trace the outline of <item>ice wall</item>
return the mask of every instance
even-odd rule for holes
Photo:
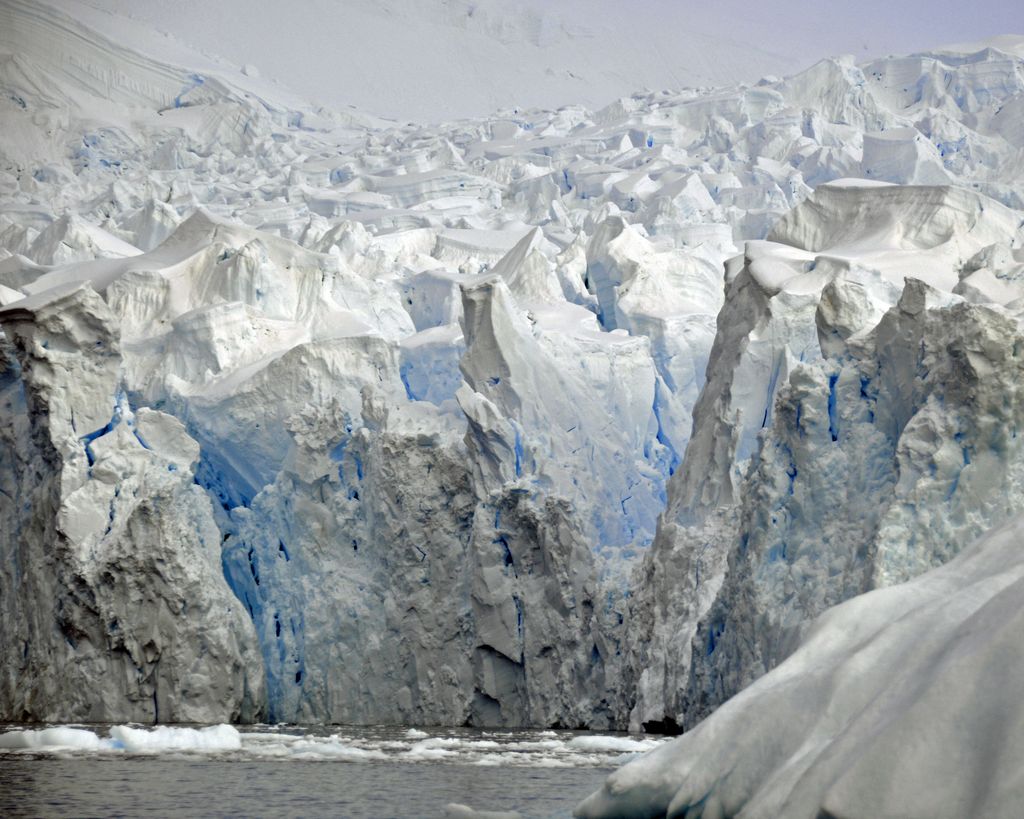
[[[252,625],[226,584],[221,570],[220,539],[207,496],[191,480],[199,449],[176,418],[146,407],[133,410],[121,387],[117,318],[89,287],[70,285],[47,291],[0,310],[4,336],[2,504],[0,514],[5,535],[0,580],[5,637],[0,648],[0,712],[5,720],[166,721],[257,720],[266,714],[265,682]]]
[[[227,718],[623,727],[680,725],[782,658],[817,611],[859,589],[909,576],[951,556],[957,544],[1005,516],[1017,492],[1014,438],[1000,439],[989,417],[1015,423],[1013,348],[1020,272],[1020,58],[996,48],[874,61],[824,60],[797,75],[746,86],[636,94],[597,110],[513,111],[426,127],[316,107],[231,66],[177,50],[183,64],[148,57],[42,5],[10,0],[0,7],[0,275],[10,407],[3,525],[13,554],[72,542],[38,578],[7,568],[13,621],[35,617],[25,597],[38,579],[52,600],[88,577],[71,643],[53,637],[68,669],[132,660],[117,719]],[[37,360],[67,356],[60,407],[43,414]],[[72,718],[92,707],[67,677],[48,682],[48,703],[74,703]],[[205,649],[173,647],[224,606]],[[14,681],[33,654],[22,645],[4,655],[3,671]],[[23,705],[12,682],[3,703],[17,717],[59,714]],[[45,329],[66,314],[103,333]],[[127,599],[169,603],[111,615]]]
[[[999,247],[1020,242],[1018,215],[981,196],[957,189],[837,183],[823,187],[779,222],[768,242],[748,243],[744,264],[732,283],[720,319],[708,380],[694,413],[694,433],[684,466],[671,482],[669,508],[644,569],[635,653],[642,669],[633,724],[668,720],[690,726],[784,659],[796,646],[809,621],[830,606],[870,589],[901,582],[949,560],[959,549],[1013,513],[1020,495],[1021,455],[1017,439],[1020,330],[1017,309],[997,287],[966,300],[950,292]],[[668,659],[649,643],[671,645]]]

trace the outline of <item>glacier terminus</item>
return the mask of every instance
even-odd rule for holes
[[[1024,806],[1022,676],[1024,424],[1024,36],[881,58],[830,57],[743,82],[702,63],[704,85],[626,95],[600,106],[518,108],[421,124],[309,103],[275,83],[151,32],[130,42],[98,12],[27,0],[0,0],[0,721],[0,756],[65,748],[71,753],[302,754],[355,762],[452,758],[498,765],[470,735],[419,736],[419,728],[525,730],[521,752],[554,766],[627,764],[576,808],[578,816],[1016,816]],[[575,36],[483,3],[476,27],[541,44]],[[245,733],[277,724],[351,727],[354,735]],[[750,52],[750,67],[767,71],[774,56]],[[683,734],[672,741],[607,733]],[[449,816],[487,816],[453,804]]]

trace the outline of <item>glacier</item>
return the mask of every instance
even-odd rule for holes
[[[866,592],[937,574],[963,547],[1014,516],[1022,493],[1017,392],[1024,299],[1024,46],[1019,38],[867,62],[832,57],[783,79],[628,95],[594,111],[578,105],[421,125],[311,105],[257,75],[186,51],[151,57],[42,2],[0,2],[0,325],[3,331],[0,600],[0,719],[9,721],[278,722],[676,730],[692,727],[760,678],[810,650],[823,611]]]

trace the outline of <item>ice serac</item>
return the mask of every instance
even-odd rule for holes
[[[1024,520],[1018,515],[971,545],[949,563],[904,584],[869,592],[832,609],[814,620],[800,646],[785,662],[730,700],[690,732],[621,768],[575,810],[577,818],[686,816],[814,817],[863,815],[914,817],[1014,816],[1024,798],[1018,763],[1024,750],[1024,716],[1014,683],[1024,671],[1024,652],[1020,638],[1024,607]]]
[[[547,314],[522,314],[503,280],[488,277],[463,287],[466,352],[459,364],[470,392],[462,391],[458,397],[471,423],[470,449],[480,454],[479,462],[493,465],[487,488],[522,479],[524,490],[551,492],[593,512],[580,524],[595,550],[646,544],[653,534],[663,482],[658,463],[664,448],[657,440],[656,394],[657,378],[646,338],[600,333],[589,312],[571,305],[547,308]],[[485,406],[494,407],[487,434],[480,438],[472,417]]]
[[[669,474],[676,469],[686,448],[690,413],[700,392],[714,336],[713,319],[723,302],[722,259],[732,248],[731,242],[700,241],[695,248],[659,248],[639,227],[627,223],[621,215],[612,214],[597,226],[587,248],[587,283],[596,295],[599,321],[605,330],[625,330],[631,335],[646,337],[651,340],[651,355],[658,373],[654,409],[658,424],[657,441],[665,447]]]
[[[1017,322],[986,307],[957,303],[910,279],[899,302],[837,369],[795,373],[777,402],[777,419],[752,467],[742,523],[743,551],[734,554],[724,587],[696,640],[707,648],[695,664],[688,718],[694,720],[785,657],[808,619],[826,607],[869,589],[904,580],[949,559],[960,546],[1012,512],[1020,488],[1021,468],[1016,432],[1022,420],[1016,385],[1021,377]]]
[[[981,297],[975,305],[951,293],[970,260],[982,266],[999,245],[1019,242],[1017,216],[979,193],[943,188],[839,184],[824,186],[776,225],[769,242],[750,242],[722,309],[707,382],[694,411],[694,431],[683,467],[670,482],[669,504],[639,581],[637,658],[638,696],[633,725],[664,721],[690,726],[784,659],[794,649],[810,620],[828,607],[873,588],[901,582],[949,560],[960,547],[1011,515],[1021,489],[1020,332],[1016,315]],[[673,647],[671,661],[646,648],[652,637]]]
[[[288,465],[246,510],[234,510],[238,531],[226,542],[225,563],[230,581],[253,616],[263,644],[274,719],[391,723],[499,725],[612,723],[606,704],[580,696],[580,691],[601,690],[589,677],[602,672],[596,660],[593,559],[564,502],[531,499],[524,490],[482,494],[462,439],[464,428],[426,403],[394,408],[379,391],[366,387],[357,427],[348,435],[344,411],[337,405],[303,410],[287,422],[296,443]]]
[[[207,497],[191,478],[200,451],[177,419],[151,409],[132,410],[121,388],[121,359],[116,317],[89,286],[67,285],[23,300],[0,311],[4,335],[3,423],[4,439],[2,511],[5,540],[0,587],[7,636],[0,651],[0,711],[7,720],[178,721],[254,720],[264,714],[264,681],[252,627],[224,581],[220,565],[219,537]]]
[[[277,478],[243,507],[234,505],[226,521],[225,564],[228,580],[257,624],[267,670],[274,719],[491,725],[614,725],[610,699],[597,693],[614,683],[615,632],[622,626],[609,605],[598,610],[597,563],[567,495],[572,486],[558,457],[567,458],[564,444],[543,422],[562,412],[581,412],[562,397],[565,382],[546,358],[504,282],[493,276],[468,284],[464,295],[467,348],[462,367],[468,381],[456,392],[457,405],[445,408],[425,401],[403,402],[370,378],[357,405],[340,393],[326,401],[299,403],[284,424],[293,442]],[[635,403],[642,434],[646,435],[654,374],[639,355],[647,346],[616,337],[645,389]],[[326,372],[306,397],[340,379]]]

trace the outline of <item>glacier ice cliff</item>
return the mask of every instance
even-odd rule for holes
[[[0,580],[4,625],[0,685],[7,719],[111,721],[181,721],[254,720],[266,711],[265,684],[254,629],[222,577],[219,534],[207,496],[191,480],[199,449],[176,418],[143,406],[133,411],[120,386],[120,348],[116,318],[100,297],[87,286],[69,285],[46,291],[0,310],[4,333],[2,519],[6,540]]]
[[[0,718],[217,722],[229,720],[672,728],[692,724],[794,651],[815,616],[852,595],[908,579],[954,557],[960,546],[1012,515],[1021,492],[1017,443],[1021,291],[1022,57],[1011,44],[872,61],[827,58],[795,76],[733,87],[636,94],[599,109],[519,110],[426,126],[315,107],[254,76],[193,53],[186,67],[138,53],[44,4],[9,0],[0,6],[0,315],[4,351],[0,598],[6,622],[0,657]]]
[[[641,674],[633,724],[670,720],[689,727],[788,655],[809,621],[828,607],[872,588],[901,582],[950,559],[958,549],[1012,514],[1020,497],[1019,402],[1021,336],[1015,311],[998,305],[998,293],[979,293],[975,303],[955,294],[975,258],[989,256],[1001,241],[1019,242],[1019,217],[982,196],[961,189],[830,183],[784,217],[765,242],[750,242],[721,314],[707,381],[694,410],[694,433],[683,467],[670,484],[669,506],[638,583],[638,628],[630,637]],[[657,654],[666,643],[676,648],[669,661]]]

